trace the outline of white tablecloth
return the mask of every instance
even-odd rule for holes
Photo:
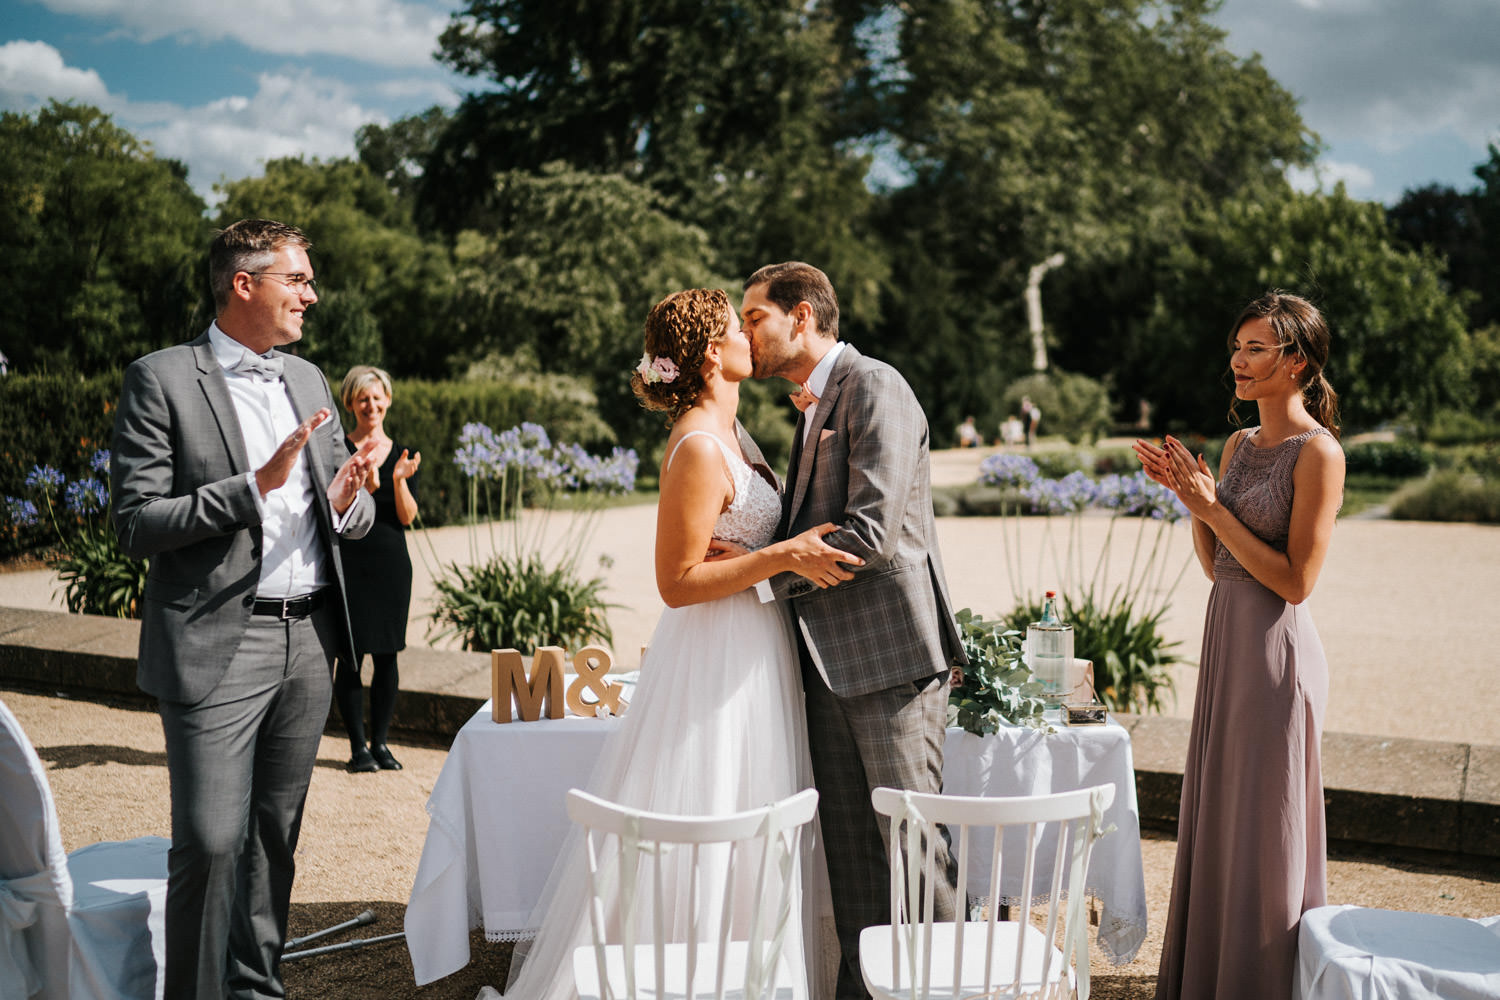
[[[1294,994],[1297,1000],[1363,1000],[1370,997],[1417,997],[1447,1000],[1492,1000],[1500,995],[1500,915],[1473,920],[1450,916],[1372,909],[1346,905],[1317,907],[1304,913],[1300,924],[1298,966]]]
[[[428,802],[429,829],[405,917],[406,939],[418,986],[448,975],[469,963],[469,928],[482,925],[489,940],[517,939],[528,934],[528,919],[568,830],[565,803],[567,789],[584,786],[606,737],[621,721],[578,718],[507,724],[492,723],[488,702],[458,733]],[[1117,783],[1116,801],[1106,817],[1118,830],[1097,842],[1088,887],[1102,902],[1099,948],[1114,962],[1130,961],[1145,935],[1146,914],[1137,807],[1128,732],[1114,723],[1101,727],[1060,728],[1052,734],[1016,728],[982,739],[955,728],[947,733],[944,788],[951,793],[1005,795],[1060,791],[1111,781]]]
[[[1140,843],[1139,815],[1129,733],[1112,719],[1104,726],[1058,727],[1051,733],[1014,726],[992,736],[980,737],[957,728],[949,729],[945,745],[944,793],[998,797],[1063,791],[1103,784],[1114,784],[1117,794],[1104,820],[1116,830],[1096,842],[1086,882],[1087,892],[1100,901],[1099,949],[1114,965],[1132,961],[1146,935],[1147,911]],[[991,874],[989,862],[990,837],[978,834],[970,850],[969,896],[986,897]],[[1056,849],[1056,827],[1049,826],[1038,849],[1039,864],[1033,885],[1049,886]],[[1006,865],[1002,869],[1001,892],[1007,904],[1019,902],[1024,880],[1020,865]],[[1025,851],[1018,832],[1014,853]]]

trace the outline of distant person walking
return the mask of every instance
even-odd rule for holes
[[[370,444],[371,469],[364,485],[375,501],[375,522],[362,540],[344,542],[343,552],[353,636],[353,660],[340,656],[334,676],[334,697],[351,744],[350,772],[402,769],[386,745],[399,685],[397,654],[405,648],[412,586],[412,569],[405,533],[417,515],[416,481],[422,455],[394,442],[384,430],[384,419],[392,401],[392,382],[386,371],[368,366],[355,366],[344,377],[339,395],[344,408],[355,417],[356,426],[346,439],[353,450]],[[364,724],[364,697],[360,671],[366,653],[372,661],[369,743]]]
[[[1329,354],[1329,331],[1319,311],[1302,297],[1270,292],[1246,306],[1234,325],[1230,344],[1236,401],[1254,401],[1260,426],[1235,432],[1225,445],[1217,484],[1202,456],[1195,457],[1173,436],[1161,448],[1139,440],[1134,447],[1149,477],[1173,490],[1191,512],[1195,553],[1213,583],[1205,623],[1199,678],[1181,798],[1176,864],[1156,996],[1160,1000],[1271,1000],[1292,996],[1299,920],[1303,911],[1326,903],[1326,843],[1320,747],[1329,676],[1323,649],[1305,604],[1326,558],[1343,492],[1345,460],[1337,439],[1337,396],[1321,372]]]
[[[1025,432],[1025,444],[1029,448],[1035,445],[1038,429],[1042,415],[1039,407],[1027,396],[1023,396],[1020,403],[1021,419]]]

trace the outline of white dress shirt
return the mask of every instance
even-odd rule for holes
[[[845,346],[844,341],[836,341],[834,345],[817,364],[804,385],[813,396],[821,398],[835,362]],[[802,442],[804,447],[819,403],[813,402],[802,414],[803,425],[802,430]],[[797,470],[790,470],[789,478],[795,479]]]
[[[803,386],[816,397],[821,397],[829,379],[835,362],[845,345],[844,341],[836,341],[834,345],[817,364]],[[814,401],[801,414],[802,443],[805,448],[807,439],[818,404]],[[761,603],[770,603],[776,599],[769,580],[762,580],[755,583],[754,588]],[[788,470],[786,489],[793,489],[799,470],[793,468]],[[818,665],[819,672],[823,673],[823,667]]]
[[[319,499],[305,464],[305,452],[299,455],[285,483],[262,497],[253,471],[246,474],[247,485],[262,516],[262,554],[257,598],[283,599],[310,594],[332,583],[331,573],[325,568],[313,505]],[[295,430],[299,423],[283,381],[230,370],[250,350],[223,332],[214,322],[209,329],[209,340],[216,359],[222,368],[244,442],[249,466],[255,471],[267,463],[278,446]]]

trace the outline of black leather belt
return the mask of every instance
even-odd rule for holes
[[[285,599],[255,599],[251,610],[254,615],[273,616],[284,620],[304,618],[321,608],[325,602],[328,588],[313,593]]]

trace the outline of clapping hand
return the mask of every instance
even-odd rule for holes
[[[299,424],[287,438],[279,444],[269,459],[255,474],[257,486],[262,497],[284,485],[313,431],[332,415],[331,410],[325,407],[320,409]]]
[[[1139,439],[1132,446],[1149,478],[1173,491],[1194,516],[1202,517],[1217,502],[1215,480],[1203,455],[1194,456],[1179,440],[1168,435],[1161,448]]]
[[[326,495],[334,510],[341,515],[346,512],[357,497],[373,467],[371,456],[379,443],[372,438],[366,440],[340,468],[328,486]]]
[[[421,461],[420,451],[411,456],[408,449],[404,449],[394,466],[392,477],[397,482],[409,478],[418,471]]]

